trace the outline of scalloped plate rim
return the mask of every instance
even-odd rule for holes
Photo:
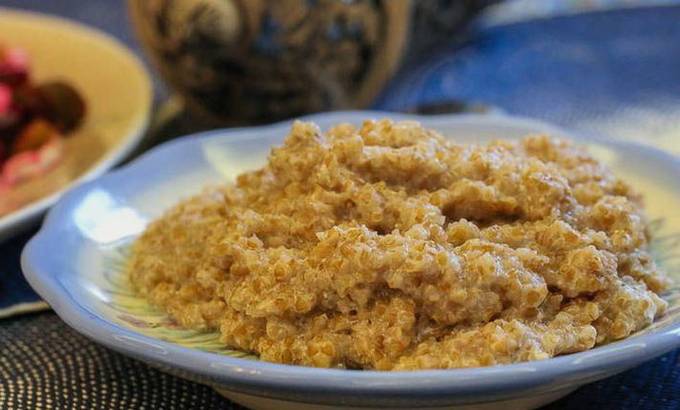
[[[211,140],[241,138],[265,130],[286,132],[290,120],[265,126],[208,131],[168,142],[148,152],[129,164],[94,180],[81,185],[67,193],[49,213],[42,228],[28,243],[22,254],[22,266],[29,282],[70,326],[96,341],[123,353],[158,365],[201,376],[215,385],[243,391],[265,391],[267,395],[278,397],[299,393],[314,394],[314,401],[351,395],[360,402],[364,396],[387,399],[396,397],[427,398],[446,396],[457,402],[491,401],[496,397],[520,396],[575,386],[596,380],[626,369],[680,346],[680,322],[675,322],[664,328],[587,351],[539,361],[480,368],[400,372],[354,371],[294,366],[235,358],[188,348],[142,335],[109,321],[74,301],[60,283],[40,261],[39,252],[49,249],[50,237],[65,227],[66,216],[83,195],[99,184],[112,184],[134,174],[139,165],[158,161],[171,150],[180,150],[183,146]],[[441,122],[469,123],[494,122],[501,126],[525,127],[584,141],[583,137],[537,120],[501,115],[480,115],[476,114],[423,116],[374,111],[348,111],[308,115],[300,119],[321,122],[355,121],[368,117],[387,117],[419,120],[432,127]],[[618,142],[595,139],[595,142],[634,149],[647,155],[659,158],[680,171],[680,159],[657,149],[629,142]],[[148,350],[142,349],[146,345],[156,347]]]

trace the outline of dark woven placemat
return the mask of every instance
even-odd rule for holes
[[[242,407],[229,403],[208,387],[191,383],[158,371],[139,361],[128,358],[91,342],[68,327],[54,313],[41,313],[0,321],[0,409],[103,409],[107,410],[132,409],[242,409]]]
[[[244,409],[221,397],[210,388],[179,379],[156,370],[143,363],[111,351],[92,342],[72,330],[52,312],[28,315],[0,321],[0,409],[30,410],[35,409],[224,409]],[[545,408],[549,410],[573,409],[670,410],[680,409],[680,349],[623,374],[584,387],[573,394]]]

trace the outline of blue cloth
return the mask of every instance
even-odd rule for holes
[[[19,261],[20,253],[23,246],[28,239],[35,232],[33,230],[0,244],[0,311],[7,308],[21,304],[35,302],[41,300],[38,296],[32,289],[25,280],[21,272]]]
[[[674,137],[663,146],[680,154],[680,134],[676,125],[680,114],[680,6],[616,10],[535,20],[484,29],[465,43],[441,50],[424,61],[404,67],[393,80],[376,102],[375,107],[387,110],[399,110],[426,102],[461,100],[499,107],[508,113],[539,118],[586,133],[607,134],[612,137],[625,137],[656,144],[662,134]]]

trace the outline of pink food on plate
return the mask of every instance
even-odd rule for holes
[[[17,184],[26,180],[43,174],[55,166],[59,161],[63,152],[63,140],[60,138],[53,138],[36,150],[24,151],[14,155],[4,162],[0,171],[0,195],[3,190],[8,189]]]

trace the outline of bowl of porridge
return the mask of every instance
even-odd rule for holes
[[[263,127],[213,131],[160,146],[125,167],[72,192],[51,212],[44,226],[23,252],[23,266],[30,283],[72,327],[101,343],[180,376],[211,385],[230,399],[254,408],[334,406],[339,407],[412,406],[471,408],[533,408],[561,397],[581,385],[624,370],[678,346],[680,328],[677,261],[680,214],[664,205],[680,198],[676,176],[680,162],[670,154],[626,143],[578,138],[544,123],[496,115],[476,115],[423,117],[371,112],[338,112]]]

